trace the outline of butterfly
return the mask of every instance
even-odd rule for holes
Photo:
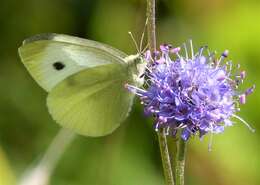
[[[135,55],[128,55],[123,52],[105,44],[94,41],[67,35],[50,33],[33,36],[25,40],[22,45],[18,50],[22,62],[33,78],[44,90],[48,92],[47,101],[47,105],[49,112],[54,120],[63,127],[70,129],[81,135],[96,137],[106,135],[112,133],[127,117],[131,109],[134,96],[124,88],[124,84],[129,83],[139,86],[144,82],[141,77],[145,70],[146,65],[140,53]]]

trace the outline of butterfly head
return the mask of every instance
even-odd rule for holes
[[[133,76],[134,84],[135,82],[138,87],[142,86],[144,82],[144,75],[147,64],[147,62],[142,54],[138,54],[134,55],[129,55],[129,56],[125,58],[125,60],[128,65],[129,69],[131,72]]]
[[[147,68],[148,61],[146,59],[145,54],[148,47],[148,43],[144,48],[143,45],[144,37],[146,28],[148,21],[148,19],[147,19],[141,36],[141,40],[139,46],[138,45],[136,41],[136,40],[131,32],[128,32],[130,36],[132,39],[137,51],[137,54],[135,55],[131,55],[125,58],[125,59],[129,66],[133,75],[133,79],[136,84],[136,86],[142,86],[144,83],[145,72]]]

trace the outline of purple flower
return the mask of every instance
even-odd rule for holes
[[[238,87],[244,81],[246,73],[243,70],[239,72],[239,65],[234,72],[231,61],[223,63],[228,54],[228,50],[224,51],[220,57],[218,58],[205,47],[200,48],[196,54],[193,53],[192,42],[191,45],[191,56],[188,55],[187,48],[184,44],[184,57],[180,53],[181,47],[174,48],[170,45],[165,44],[160,46],[160,51],[155,52],[155,59],[152,59],[150,50],[146,52],[145,59],[147,62],[146,79],[145,84],[143,89],[127,84],[127,89],[140,97],[141,102],[144,106],[144,111],[146,115],[153,115],[155,118],[155,130],[162,128],[166,129],[168,134],[174,135],[178,129],[182,129],[181,139],[187,140],[193,135],[197,134],[201,137],[209,132],[215,134],[223,132],[225,127],[233,124],[231,117],[238,119],[252,130],[253,130],[243,119],[236,115],[236,112],[239,111],[239,104],[245,104],[247,96],[253,92],[255,86],[241,92]]]

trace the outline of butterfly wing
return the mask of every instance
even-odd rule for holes
[[[129,80],[127,69],[119,65],[111,64],[104,66],[99,66],[94,68],[90,68],[75,74],[69,77],[57,85],[53,89],[49,94],[47,100],[49,111],[55,120],[64,127],[71,129],[80,134],[88,136],[101,136],[106,135],[114,131],[127,116],[132,104],[133,96],[124,87],[124,83]]]
[[[40,34],[32,37],[24,41],[22,46],[19,49],[19,54],[22,61],[25,66],[36,82],[48,92],[60,82],[65,79],[69,76],[87,68],[90,68],[102,65],[107,65],[113,63],[120,63],[124,65],[124,57],[126,57],[126,54],[109,46],[97,42],[66,35],[52,34]]]
[[[80,134],[88,136],[102,136],[110,133],[119,126],[122,121],[126,118],[132,104],[133,95],[128,92],[124,89],[124,83],[129,82],[133,82],[133,76],[130,71],[127,64],[124,59],[127,56],[122,52],[111,47],[97,42],[65,35],[49,34],[45,34],[32,37],[24,41],[23,46],[19,48],[19,53],[23,63],[33,77],[38,83],[42,87],[49,92],[47,103],[49,111],[52,116],[60,125],[71,129]]]

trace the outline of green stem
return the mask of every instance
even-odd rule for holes
[[[176,168],[175,170],[176,164],[175,165],[176,161],[177,145],[177,141],[178,141],[176,137],[168,137],[167,140],[169,153],[171,164],[172,169],[172,173],[174,180],[175,183],[175,174]]]
[[[174,182],[172,170],[170,158],[167,143],[167,138],[165,133],[165,129],[163,127],[158,133],[158,137],[160,149],[162,162],[164,173],[165,181],[167,185],[174,185]]]
[[[149,50],[153,53],[155,50],[156,52],[156,33],[155,16],[155,0],[147,0],[147,9],[146,13],[147,19],[147,26],[148,40]]]
[[[167,142],[167,138],[165,133],[165,129],[161,129],[158,133],[158,137],[161,154],[162,163],[163,167],[165,180],[167,185],[174,185],[173,175],[172,172],[171,163],[168,150]],[[152,53],[153,54],[156,50],[156,34],[155,15],[155,0],[147,0],[147,10],[146,14],[147,18],[147,25],[148,41],[149,49]]]
[[[177,150],[175,171],[175,179],[176,185],[184,185],[184,179],[185,163],[185,159],[187,147],[186,148],[187,144],[183,139],[179,138],[179,140],[177,144]]]

